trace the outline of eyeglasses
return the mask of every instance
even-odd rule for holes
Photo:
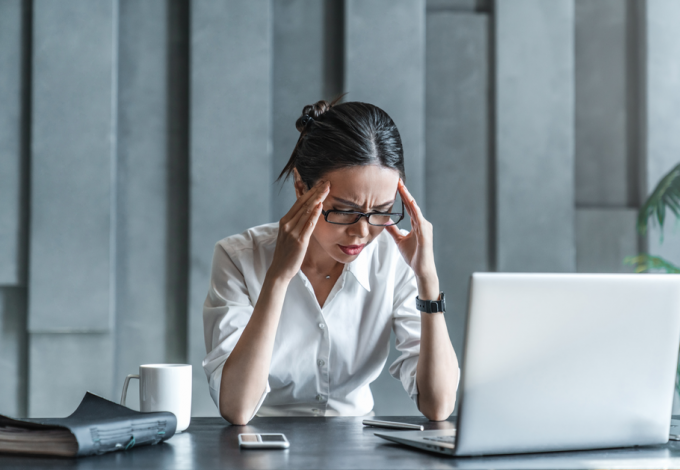
[[[366,217],[369,225],[385,227],[398,224],[404,217],[404,204],[402,200],[402,208],[401,213],[381,213],[377,212],[371,213],[364,213],[356,211],[344,211],[334,210],[322,211],[326,222],[333,224],[344,225],[350,225],[358,222],[362,217]]]

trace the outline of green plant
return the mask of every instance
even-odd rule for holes
[[[660,243],[663,243],[663,227],[668,209],[675,215],[676,220],[680,220],[680,163],[668,173],[663,177],[639,211],[637,222],[637,231],[642,235],[647,233],[649,218],[658,223],[660,228]],[[629,256],[624,259],[624,264],[635,265],[635,273],[644,273],[654,271],[669,273],[680,273],[680,268],[660,257],[642,253],[635,256]],[[680,394],[680,361],[676,370],[675,390]]]
[[[680,273],[680,268],[665,260],[663,258],[643,253],[635,256],[629,256],[624,259],[624,264],[635,265],[635,273],[643,273],[655,271],[662,271],[668,273]]]
[[[663,227],[667,209],[669,209],[676,217],[680,219],[680,163],[667,174],[663,177],[638,213],[637,228],[639,233],[643,235],[646,233],[648,221],[651,218],[657,220],[661,229],[661,235],[663,241]]]
[[[663,244],[663,230],[667,211],[672,212],[679,221],[680,219],[680,164],[678,164],[662,178],[639,211],[637,222],[637,230],[642,236],[647,233],[649,220],[659,224],[660,230],[660,240]],[[635,265],[635,272],[640,273],[655,271],[670,273],[680,273],[680,268],[672,263],[658,256],[642,253],[635,256],[629,256],[624,259],[624,264]]]

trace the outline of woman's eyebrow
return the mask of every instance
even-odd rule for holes
[[[359,209],[363,208],[358,204],[354,202],[333,196],[333,199],[338,202],[353,208]],[[381,204],[373,206],[372,210],[373,209],[381,208],[385,208],[394,204],[394,200]]]

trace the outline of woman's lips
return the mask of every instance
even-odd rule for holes
[[[365,246],[365,244],[361,244],[363,245],[352,245],[348,246],[338,245],[343,252],[347,255],[352,256],[357,255],[362,251]]]

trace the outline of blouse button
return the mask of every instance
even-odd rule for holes
[[[319,362],[317,362],[320,367],[321,367],[325,365],[325,361],[321,359],[319,360],[317,361]]]
[[[325,329],[325,324],[323,323],[319,323],[318,325],[320,329],[323,329],[321,330]]]
[[[317,401],[323,401],[324,399],[325,398],[321,395],[317,395],[316,398]]]

